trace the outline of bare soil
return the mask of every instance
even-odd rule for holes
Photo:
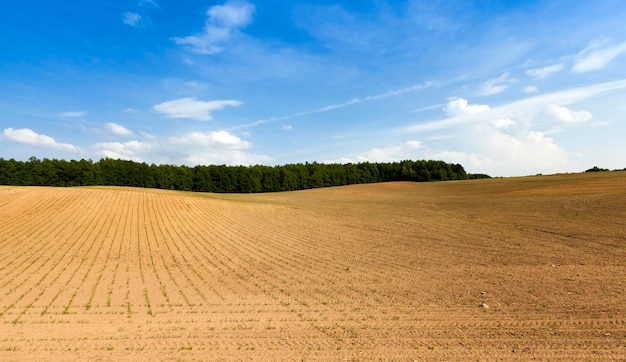
[[[595,173],[430,183],[383,183],[292,192],[248,195],[222,195],[111,187],[81,188],[0,187],[0,360],[463,360],[626,360],[626,172]]]

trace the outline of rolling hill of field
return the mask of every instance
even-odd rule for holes
[[[267,194],[201,194],[148,189],[101,187],[64,188],[0,186],[0,360],[130,359],[135,360],[253,359],[258,360],[329,359],[492,360],[496,359],[585,360],[626,359],[626,171],[430,183],[385,183]]]

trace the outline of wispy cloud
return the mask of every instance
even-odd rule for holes
[[[564,65],[563,63],[559,63],[559,64],[550,65],[545,67],[528,69],[525,73],[535,78],[536,79],[542,79],[547,77],[564,69]]]
[[[176,37],[171,39],[178,44],[189,46],[195,52],[203,54],[215,54],[223,51],[222,44],[231,38],[252,22],[253,17],[255,10],[255,6],[247,1],[228,1],[224,4],[210,7],[207,12],[207,19],[203,30],[200,34],[184,37]]]
[[[154,6],[158,8],[160,8],[159,4],[156,1],[152,0],[139,0],[138,4],[139,6],[150,5]]]
[[[83,117],[87,115],[87,113],[82,111],[66,111],[68,112],[64,112],[58,113],[58,116],[68,118],[78,118]]]
[[[60,143],[50,136],[39,134],[30,129],[18,129],[8,128],[3,131],[4,138],[14,142],[20,143],[32,146],[43,147],[64,151],[77,152],[81,150],[73,145],[65,143]]]
[[[607,46],[601,46],[597,44],[593,44],[581,51],[576,57],[574,66],[572,67],[572,71],[576,73],[582,73],[602,69],[607,66],[607,64],[622,54],[626,53],[626,42],[615,45]]]
[[[128,25],[131,26],[136,27],[140,21],[142,17],[138,14],[133,12],[124,12],[122,15],[122,19],[123,23]]]
[[[189,81],[184,83],[184,86],[196,90],[204,90],[208,88],[209,84],[204,82],[194,81]]]
[[[157,104],[153,108],[154,110],[165,115],[169,118],[184,118],[204,121],[208,121],[212,120],[212,116],[211,112],[219,110],[229,106],[235,107],[241,105],[242,101],[232,100],[201,101],[191,97],[187,97]]]
[[[489,80],[485,82],[481,85],[481,90],[480,95],[493,95],[501,93],[507,89],[511,83],[515,83],[519,80],[515,79],[509,78],[510,73],[506,72],[499,77],[494,79]]]
[[[117,135],[124,136],[132,136],[133,132],[121,125],[111,122],[105,124],[106,128],[111,132]]]
[[[410,112],[422,112],[430,110],[439,109],[440,109],[446,105],[447,104],[439,103],[441,104],[437,104],[421,107],[413,110]]]
[[[333,104],[312,110],[300,112],[285,116],[273,117],[268,119],[260,120],[247,124],[236,126],[231,129],[235,129],[248,128],[274,122],[286,120],[335,110],[363,103],[381,100],[392,97],[398,96],[403,94],[422,90],[435,85],[435,82],[425,82],[427,83],[416,84],[408,87],[391,90],[381,94],[362,97],[355,97],[342,103]],[[431,109],[438,106],[429,106],[428,109]],[[416,112],[421,110],[413,110]]]
[[[523,88],[524,93],[535,93],[539,91],[539,88],[537,86],[531,85],[529,86],[527,86]]]
[[[527,98],[513,102],[478,113],[460,114],[456,116],[435,121],[417,124],[396,130],[396,132],[404,134],[412,132],[421,132],[445,129],[463,124],[490,121],[495,119],[512,118],[522,118],[526,119],[535,117],[539,113],[544,112],[548,106],[553,105],[560,106],[564,106],[605,93],[622,89],[626,89],[626,79],[616,81],[603,83],[549,93]]]

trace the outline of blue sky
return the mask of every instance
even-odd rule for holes
[[[504,176],[581,171],[596,166],[613,169],[626,167],[626,8],[623,1],[421,1],[202,1],[136,0],[129,1],[73,0],[61,1],[3,1],[0,24],[0,158],[25,160],[29,157],[75,159],[121,158],[150,163],[185,164],[276,165],[304,162],[387,162],[408,159],[434,159],[463,164],[468,172]]]

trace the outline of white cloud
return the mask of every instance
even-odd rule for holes
[[[195,35],[180,38],[178,37],[172,39],[178,44],[190,46],[193,51],[202,54],[216,54],[223,50],[221,44],[228,40],[238,33],[238,31],[251,23],[255,10],[255,6],[247,1],[228,1],[224,4],[210,7],[207,12],[207,19],[202,33]]]
[[[538,95],[513,102],[481,112],[465,114],[461,113],[455,116],[451,114],[451,117],[430,122],[416,124],[396,130],[394,133],[403,134],[414,132],[424,132],[445,129],[469,123],[479,123],[496,119],[504,118],[519,119],[533,119],[537,114],[545,112],[547,107],[551,105],[562,106],[568,105],[592,97],[626,88],[626,79],[609,82]]]
[[[422,112],[430,110],[439,109],[446,104],[433,104],[435,105],[431,105],[422,107],[415,109],[414,109],[410,112]]]
[[[136,27],[141,19],[141,15],[131,12],[124,12],[122,15],[122,19],[123,23],[128,25],[131,26]]]
[[[491,121],[491,124],[495,127],[499,129],[503,129],[507,128],[516,124],[516,122],[509,118],[505,118],[507,119],[498,119]]]
[[[556,64],[540,68],[533,68],[526,71],[526,75],[527,74],[537,79],[542,79],[562,70],[563,70],[564,66],[563,62],[558,64]]]
[[[463,102],[449,105],[453,111],[448,118],[426,123],[421,123],[397,131],[398,135],[406,136],[410,132],[423,134],[425,142],[423,150],[418,156],[423,159],[441,159],[448,162],[459,162],[471,172],[482,172],[496,176],[508,176],[563,172],[573,169],[576,159],[569,159],[563,147],[546,133],[553,131],[557,120],[565,127],[574,123],[583,123],[587,126],[592,126],[592,113],[582,110],[572,110],[570,105],[599,95],[626,89],[626,80],[614,81],[534,96],[480,112],[475,113],[461,112],[470,105]],[[454,141],[445,146],[436,141],[432,142],[428,141],[429,135],[438,135],[445,130],[454,137]]]
[[[498,121],[476,124],[467,124],[456,130],[459,135],[455,141],[461,151],[453,149],[433,150],[426,148],[424,154],[420,155],[422,159],[440,159],[447,162],[461,163],[468,172],[489,174],[493,176],[518,176],[567,170],[568,161],[565,151],[555,143],[553,139],[541,132],[529,130],[524,126],[512,120],[500,120]]]
[[[153,147],[150,143],[133,140],[128,142],[122,143],[118,142],[100,143],[95,144],[93,147],[100,156],[116,159],[131,160],[137,162],[143,162]]]
[[[183,136],[173,137],[169,138],[169,142],[176,145],[182,145],[194,147],[207,148],[234,149],[246,149],[251,147],[250,143],[239,138],[226,131],[214,131],[209,133],[197,132],[193,132]]]
[[[121,125],[114,123],[110,122],[105,124],[106,128],[111,132],[117,135],[124,136],[132,136],[133,132]]]
[[[354,97],[351,99],[342,103],[334,104],[312,110],[300,112],[285,116],[273,117],[268,119],[260,120],[247,124],[240,125],[232,128],[235,129],[247,128],[261,125],[273,122],[282,121],[299,117],[331,111],[348,107],[362,103],[364,103],[381,100],[400,95],[425,89],[435,85],[432,81],[420,84],[416,84],[403,88],[391,90],[385,93],[362,97]],[[426,107],[429,109],[433,109],[439,107],[440,105]],[[415,110],[416,113],[421,110]]]
[[[581,51],[576,57],[575,63],[572,69],[573,72],[580,73],[603,69],[607,64],[620,55],[626,52],[626,41],[617,45],[602,47],[597,44],[593,44]]]
[[[480,95],[492,95],[500,93],[506,90],[509,86],[509,84],[517,82],[519,80],[515,79],[509,78],[510,73],[506,72],[499,77],[494,79],[489,80],[482,84]]]
[[[152,0],[139,0],[139,6],[143,6],[147,4],[149,4],[158,8],[160,8],[160,7],[156,1]]]
[[[468,104],[468,101],[462,98],[458,98],[449,102],[448,103],[445,108],[446,113],[450,116],[460,116],[460,115],[477,113],[486,111],[491,108],[487,105],[479,105],[471,104],[473,105]]]
[[[125,113],[138,113],[139,111],[135,109],[131,108],[127,108],[122,111]]]
[[[77,118],[85,116],[88,113],[81,111],[68,111],[66,112],[62,112],[58,114],[59,116],[67,118]]]
[[[242,104],[242,102],[234,100],[202,101],[196,99],[196,98],[187,97],[161,103],[154,106],[153,109],[158,112],[164,114],[169,118],[185,118],[203,121],[208,121],[212,119],[211,112],[216,111],[228,106],[236,107]]]
[[[539,88],[537,86],[531,85],[529,86],[527,86],[522,90],[526,93],[535,93],[539,91]]]
[[[8,128],[3,131],[4,138],[16,142],[32,146],[45,147],[64,151],[77,152],[81,150],[79,148],[70,144],[56,142],[52,137],[36,133],[30,129],[18,129]]]
[[[285,124],[287,125],[283,125],[282,128],[284,130],[290,131],[293,130],[293,126],[291,125]]]
[[[196,81],[195,80],[193,81],[189,81],[184,83],[185,86],[196,90],[203,90],[207,89],[209,85],[208,83]]]
[[[556,144],[553,139],[541,132],[529,130],[519,125],[513,129],[514,123],[503,129],[493,125],[489,126],[482,124],[472,124],[465,127],[464,138],[465,147],[478,157],[475,159],[485,159],[490,161],[479,166],[478,171],[497,176],[501,175],[505,176],[526,175],[548,172],[556,170],[566,170],[568,162],[565,151]]]
[[[511,119],[505,119],[492,122],[465,124],[455,130],[453,146],[448,143],[444,145],[436,140],[432,142],[411,141],[379,148],[373,148],[356,157],[346,157],[338,158],[335,162],[361,162],[365,161],[380,162],[390,162],[406,159],[434,159],[463,165],[467,172],[478,173],[485,173],[495,176],[515,176],[541,173],[565,171],[568,167],[568,161],[565,151],[555,143],[553,139],[541,132],[529,130],[523,125]]]
[[[554,117],[558,120],[565,123],[583,123],[588,121],[592,119],[592,114],[588,111],[573,111],[564,106],[550,105],[546,108],[546,113]]]
[[[252,147],[252,144],[226,131],[214,131],[212,132],[195,132],[179,136],[169,138],[166,142],[168,146],[168,157],[176,162],[193,165],[204,164],[219,164],[242,165],[249,165],[265,163],[273,160],[267,156],[249,153],[244,151]],[[174,152],[169,152],[169,150],[177,150]]]
[[[145,140],[141,141],[98,143],[93,146],[99,156],[113,158],[131,160],[138,162],[142,162],[174,164],[184,164],[189,166],[215,164],[244,165],[250,165],[270,162],[273,158],[263,155],[254,154],[247,151],[252,148],[252,144],[226,131],[215,131],[211,132],[193,132],[181,135],[164,138],[144,134]]]
[[[368,150],[365,154],[357,156],[358,162],[368,161],[371,162],[391,162],[406,159],[418,159],[416,151],[422,148],[422,143],[415,140],[410,140],[401,144],[386,146],[388,147],[375,148]],[[344,161],[348,158],[342,158]]]
[[[223,5],[218,5],[210,7],[206,14],[209,16],[209,23],[218,26],[226,28],[237,28],[244,27],[250,24],[255,10],[255,6],[247,1],[228,1]]]

